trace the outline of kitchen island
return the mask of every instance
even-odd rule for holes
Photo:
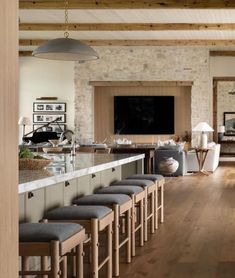
[[[70,154],[44,154],[45,157],[53,161],[45,170],[27,170],[19,171],[19,212],[20,222],[38,222],[43,216],[46,211],[56,207],[70,205],[73,199],[83,195],[92,194],[96,188],[103,186],[107,186],[115,180],[119,180],[133,174],[143,172],[143,164],[144,154],[101,154],[79,153],[74,156],[70,156]]]

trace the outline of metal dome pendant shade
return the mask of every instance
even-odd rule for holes
[[[39,58],[52,60],[73,61],[85,61],[94,60],[99,58],[98,54],[89,46],[77,40],[69,38],[68,25],[68,0],[65,0],[65,27],[64,38],[59,38],[50,40],[40,46],[33,51],[32,55]]]
[[[33,51],[32,55],[39,58],[46,59],[54,60],[71,61],[83,61],[94,60],[99,58],[98,54],[89,46],[77,40],[69,38],[58,38],[56,39],[50,40],[47,42],[43,44]]]

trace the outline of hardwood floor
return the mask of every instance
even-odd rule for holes
[[[214,277],[219,278],[229,278],[235,277],[235,162],[224,163],[217,169],[215,173],[209,176],[190,176],[174,178],[167,182],[165,193],[165,223],[161,225],[157,233],[152,236],[145,246],[141,248],[137,248],[137,255],[130,265],[122,264],[120,278],[159,278],[163,277],[192,278],[210,278]]]

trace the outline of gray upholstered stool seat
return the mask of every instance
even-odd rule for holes
[[[55,209],[50,211],[46,214],[46,218],[49,220],[66,220],[64,221],[77,219],[80,220],[88,220],[96,218],[97,219],[101,219],[113,211],[109,208],[104,206],[89,206],[83,205],[85,206],[67,206]]]
[[[106,206],[104,205],[110,206],[114,204],[121,205],[131,200],[129,196],[122,194],[94,194],[92,195],[88,195],[77,199],[73,201],[74,204],[81,205],[101,205]]]
[[[82,228],[82,226],[78,224],[68,223],[24,223],[19,225],[19,241],[22,242],[49,242],[55,240],[62,242],[69,238],[80,231]]]
[[[139,179],[150,180],[154,182],[159,181],[164,179],[165,178],[161,175],[153,174],[137,174],[133,175],[127,178],[128,179]]]
[[[136,186],[144,188],[147,187],[154,185],[154,182],[150,180],[146,180],[142,179],[139,180],[135,179],[127,179],[123,180],[117,181],[111,184],[111,186],[118,186],[122,185],[127,186]]]
[[[125,194],[129,196],[135,195],[141,192],[143,192],[143,189],[141,187],[137,186],[125,186],[119,185],[121,186],[117,186],[105,187],[100,189],[95,192],[97,194]]]
[[[51,277],[49,278],[67,277],[67,257],[72,255],[75,258],[72,261],[73,277],[80,278],[84,277],[83,274],[83,244],[87,238],[85,230],[81,225],[73,223],[24,223],[19,225],[19,255],[21,258],[21,269],[19,272],[19,277]],[[29,265],[29,257],[40,257],[41,262],[36,268]],[[48,263],[50,257],[50,268]]]

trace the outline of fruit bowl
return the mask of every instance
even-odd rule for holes
[[[41,170],[50,164],[53,161],[46,159],[38,159],[24,158],[20,158],[19,161],[19,170]]]

